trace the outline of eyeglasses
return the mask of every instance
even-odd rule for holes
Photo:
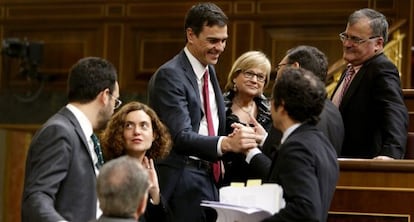
[[[267,77],[263,74],[257,74],[251,71],[242,71],[243,74],[245,78],[252,79],[253,79],[254,75],[255,76],[257,77],[257,81],[261,82],[265,82],[266,78]]]
[[[286,65],[290,65],[290,63],[284,63],[276,65],[275,70],[276,73],[279,71],[282,66]]]
[[[364,39],[354,36],[350,36],[344,32],[343,32],[339,34],[340,39],[343,43],[344,42],[347,40],[351,41],[354,44],[358,44],[358,45],[363,43],[367,41],[373,39],[381,37],[379,36],[372,36],[366,39]]]
[[[122,101],[117,98],[116,97],[111,94],[113,93],[109,93],[109,94],[113,99],[114,97],[115,102],[114,109],[116,109],[120,107],[122,103]]]

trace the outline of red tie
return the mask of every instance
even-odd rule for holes
[[[341,101],[346,92],[349,87],[350,84],[353,76],[355,73],[354,67],[350,64],[348,64],[347,68],[348,66],[347,72],[345,77],[343,87],[340,95]]]
[[[203,94],[204,104],[204,109],[206,117],[208,130],[208,135],[211,136],[215,136],[215,134],[213,122],[210,108],[209,95],[209,74],[208,69],[207,69],[204,74]],[[212,164],[213,169],[213,173],[215,181],[218,182],[220,177],[220,162],[218,161]]]

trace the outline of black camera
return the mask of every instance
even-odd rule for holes
[[[21,41],[20,39],[16,38],[7,38],[2,41],[2,52],[3,54],[13,58],[19,58],[24,60],[32,65],[37,65],[41,62],[43,54],[43,45],[45,45],[41,42],[30,42],[26,40]]]

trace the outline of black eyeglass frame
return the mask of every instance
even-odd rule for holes
[[[256,76],[257,81],[262,82],[266,82],[266,77],[267,79],[266,75],[262,74],[258,74],[253,72],[254,71],[250,71],[246,70],[246,71],[241,70],[241,72],[245,78],[252,79],[253,79],[254,76]]]

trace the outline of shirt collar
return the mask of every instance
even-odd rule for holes
[[[295,124],[294,124],[285,130],[281,139],[281,144],[284,143],[288,136],[301,125],[301,123],[297,123]]]
[[[205,70],[208,69],[208,66],[203,66],[191,53],[186,46],[184,49],[184,51],[186,55],[189,60],[194,72],[199,80],[201,80],[203,77]]]
[[[72,112],[79,123],[84,134],[87,139],[93,134],[93,128],[91,123],[84,113],[72,104],[67,104],[66,107]]]

